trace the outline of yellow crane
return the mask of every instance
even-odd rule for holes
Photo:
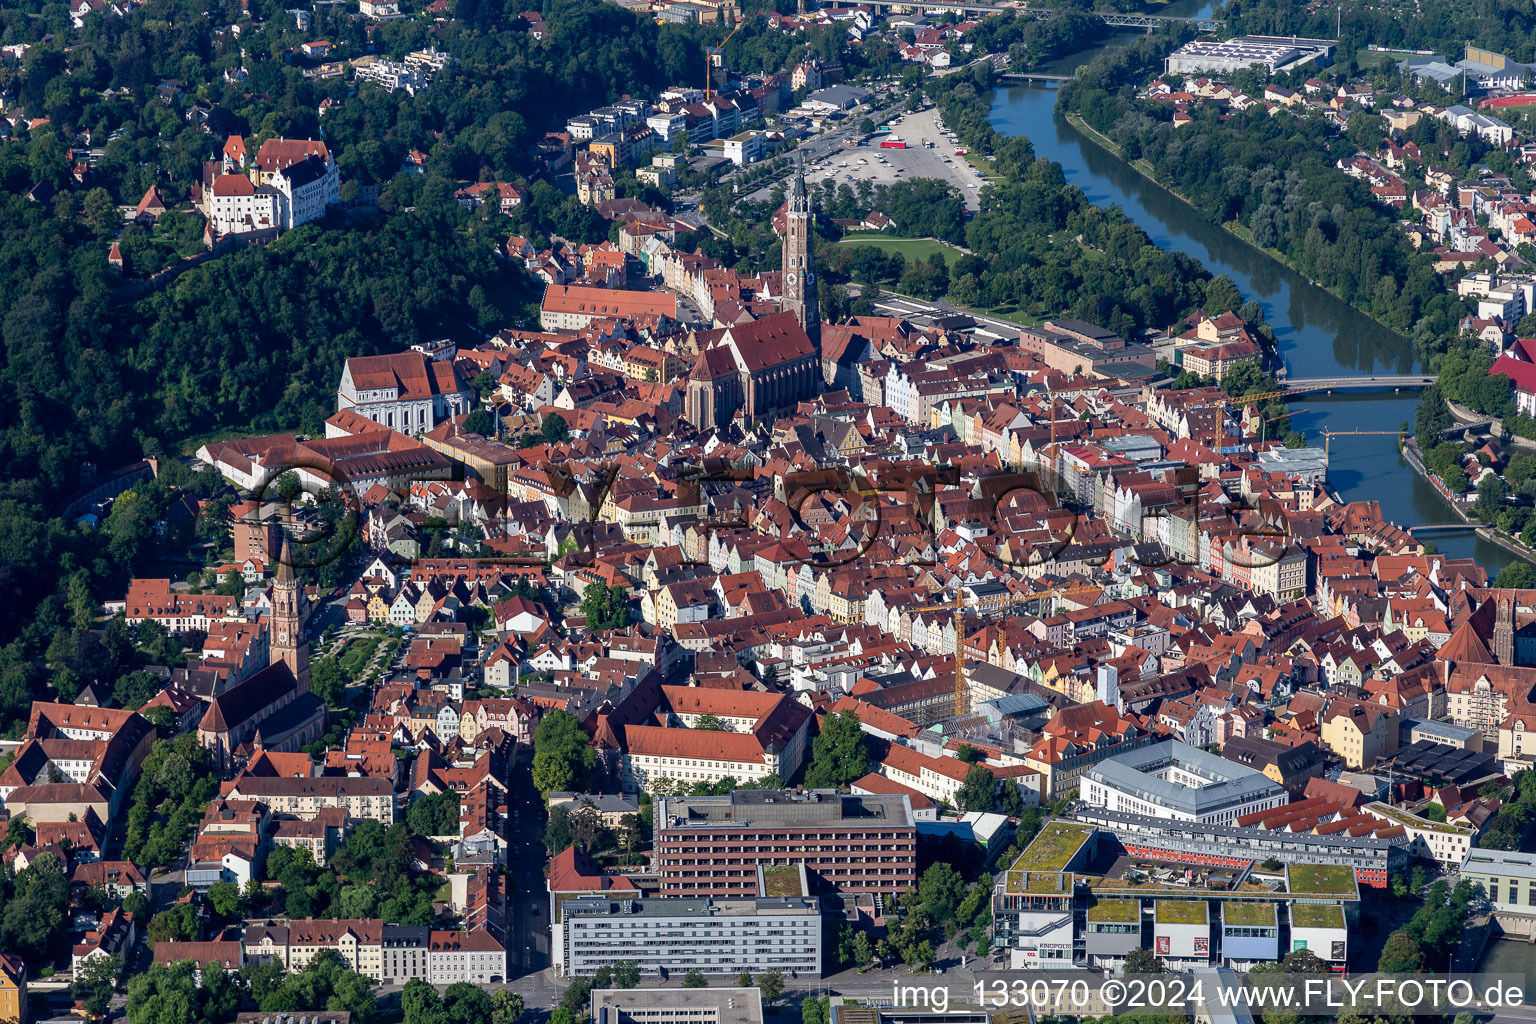
[[[723,66],[723,48],[747,22],[747,18],[741,18],[724,39],[716,47],[706,48],[706,74],[705,97],[707,103],[712,97],[712,69],[716,66]]]
[[[1377,430],[1360,430],[1332,431],[1324,429],[1320,431],[1325,440],[1325,456],[1331,457],[1331,439],[1335,436],[1397,436],[1401,438],[1407,436],[1408,430],[1402,429],[1389,431]]]
[[[910,609],[913,614],[931,611],[952,610],[954,614],[956,640],[954,706],[956,716],[966,714],[970,709],[970,695],[965,666],[965,622],[964,585],[957,586],[954,601]],[[1043,598],[1069,596],[1075,594],[1102,593],[1102,586],[1053,588],[1013,595],[1003,599],[996,610],[1039,600]]]

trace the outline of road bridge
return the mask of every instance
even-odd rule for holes
[[[1414,375],[1357,375],[1309,378],[1289,378],[1280,385],[1288,395],[1322,391],[1412,390],[1421,390],[1436,383],[1437,375],[1429,374]]]
[[[1006,73],[1000,77],[1011,80],[1045,82],[1064,82],[1076,80],[1074,75],[1039,73]]]

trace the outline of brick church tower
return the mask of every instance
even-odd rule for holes
[[[272,587],[270,622],[270,647],[272,664],[280,661],[288,665],[297,684],[297,693],[309,693],[309,648],[304,635],[301,610],[303,597],[301,585],[295,576],[292,565],[292,553],[289,538],[284,534],[277,572]]]
[[[782,244],[782,286],[784,294],[783,310],[793,312],[819,353],[820,349],[818,302],[812,255],[811,203],[805,187],[803,170],[797,169],[786,205],[785,229]]]

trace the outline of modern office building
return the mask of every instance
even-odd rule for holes
[[[1243,815],[1284,805],[1290,799],[1284,787],[1260,772],[1182,742],[1169,741],[1108,758],[1085,772],[1080,793],[1085,803],[1113,811],[1208,824],[1231,824]]]
[[[1293,949],[1307,948],[1340,970],[1347,965],[1347,915],[1360,899],[1356,875],[1348,866],[1326,863],[1269,866],[1238,856],[1192,863],[1165,860],[1121,844],[1112,832],[1090,824],[1058,819],[1047,824],[1007,870],[999,874],[992,894],[993,947],[1006,952],[1007,968],[1042,970],[1077,968],[1119,970],[1131,949],[1149,949],[1174,971],[1225,965],[1245,969],[1257,963],[1277,961]]]
[[[662,988],[600,989],[592,991],[592,1019],[595,1024],[762,1024],[763,1016],[760,990],[756,987],[707,988]]]
[[[759,866],[804,864],[814,891],[896,893],[916,885],[916,830],[909,795],[840,794],[832,790],[739,790],[724,796],[657,798],[655,808],[654,862],[664,896],[757,896]]]
[[[809,898],[698,897],[621,899],[588,897],[562,901],[552,949],[553,965],[559,974],[590,977],[601,967],[623,960],[636,961],[643,975],[664,977],[696,970],[709,976],[778,970],[787,976],[820,975],[822,926],[818,899]]]

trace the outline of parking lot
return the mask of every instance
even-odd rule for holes
[[[950,181],[964,196],[967,208],[973,211],[979,208],[979,193],[986,180],[963,157],[955,154],[964,147],[944,134],[939,126],[940,115],[936,108],[915,113],[907,113],[890,123],[891,132],[877,132],[864,146],[839,146],[823,157],[806,160],[807,185],[818,186],[829,177],[838,184],[855,185],[860,179],[882,185],[913,178],[931,178]],[[881,141],[904,142],[905,148],[881,148]],[[752,199],[766,198],[769,191],[765,188]]]

